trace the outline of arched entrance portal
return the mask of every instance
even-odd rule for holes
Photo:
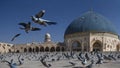
[[[101,42],[96,41],[93,45],[93,51],[102,51],[102,46]]]
[[[72,51],[82,51],[82,47],[80,43],[78,41],[74,41],[72,44],[72,49],[71,47]]]

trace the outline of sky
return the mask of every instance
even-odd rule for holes
[[[63,42],[64,40],[64,34],[66,29],[71,22],[75,19],[79,17],[84,13],[91,10],[91,7],[93,11],[98,13],[104,16],[109,20],[110,20],[115,27],[116,27],[116,31],[120,34],[120,0],[0,0],[0,42],[10,43],[15,44],[19,44],[28,43],[37,42],[39,43],[44,42],[44,37],[46,33],[50,33],[51,34],[51,38],[53,42]],[[53,25],[45,27],[37,24],[33,23],[30,17],[31,16],[33,16],[42,10],[44,10],[46,11],[43,17],[45,19],[57,22],[57,25]],[[19,29],[20,25],[17,24],[21,22],[32,22],[32,26],[41,28],[43,30],[37,31],[30,31],[28,34],[24,32],[25,31]],[[13,41],[11,41],[12,37],[20,32],[22,34]]]

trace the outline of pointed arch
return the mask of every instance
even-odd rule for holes
[[[32,52],[35,52],[35,48],[32,48]]]
[[[35,51],[35,52],[39,52],[39,47],[36,46]]]
[[[40,52],[44,52],[44,47],[42,45],[40,48]]]
[[[93,44],[93,51],[102,51],[103,49],[102,50],[103,46],[102,48],[102,43],[98,40],[94,42],[96,43]]]
[[[32,48],[30,46],[29,48],[29,52],[32,52]]]
[[[27,52],[27,50],[28,49],[24,48],[24,52]]]
[[[17,49],[16,53],[20,53],[19,49],[18,51]]]
[[[59,52],[60,51],[60,47],[58,47],[60,46],[56,47],[56,51]]]
[[[46,47],[45,50],[47,53],[49,51],[49,47]]]
[[[55,47],[51,47],[50,50],[50,52],[54,52],[55,51]]]

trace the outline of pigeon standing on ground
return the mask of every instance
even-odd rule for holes
[[[87,61],[91,59],[90,58],[88,54],[89,53],[85,53],[85,59],[86,57]]]
[[[102,55],[103,54],[97,54],[98,62],[97,60],[96,64],[100,64],[99,65],[103,63],[103,59],[104,59]]]
[[[91,60],[91,65],[90,63],[87,67],[86,65],[86,68],[92,68],[94,63],[94,60]]]
[[[84,67],[87,63],[87,60],[84,58],[81,62]]]
[[[7,62],[10,68],[17,68],[17,66],[21,66],[19,64],[15,63],[13,63],[13,59],[11,59],[11,62],[10,62],[6,60],[2,61],[3,62]]]
[[[43,65],[48,68],[52,67],[51,66],[51,64],[47,64],[44,60],[43,58],[40,60]]]

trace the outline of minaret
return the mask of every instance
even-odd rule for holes
[[[45,34],[45,38],[44,42],[51,42],[51,35],[48,33]]]

